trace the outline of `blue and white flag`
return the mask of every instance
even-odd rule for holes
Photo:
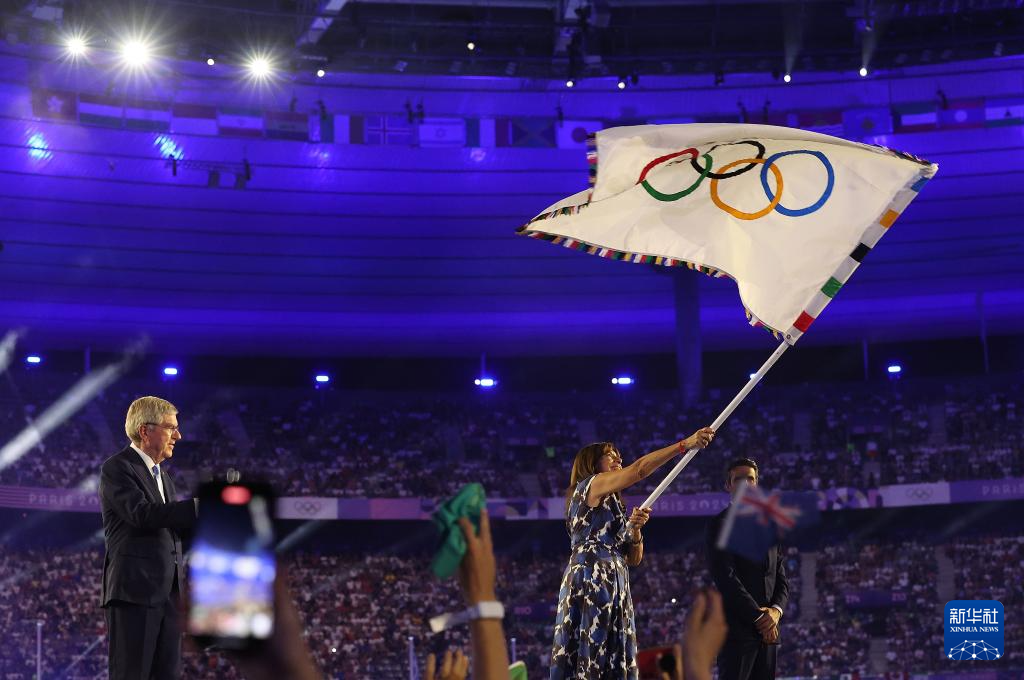
[[[772,546],[777,544],[785,536],[797,530],[817,523],[819,516],[816,493],[766,491],[743,481],[738,489],[722,524],[717,541],[717,547],[757,562],[762,561]]]

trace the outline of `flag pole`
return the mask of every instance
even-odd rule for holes
[[[710,426],[716,433],[732,413],[767,373],[790,346],[784,339],[768,359],[764,363],[720,414]],[[686,453],[665,478],[643,503],[641,508],[650,508],[671,483],[696,455],[700,449],[689,449]]]

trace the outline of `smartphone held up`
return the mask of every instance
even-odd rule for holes
[[[271,637],[274,623],[274,585],[276,566],[273,545],[273,522],[274,500],[270,485],[263,483],[207,482],[198,489],[199,513],[188,569],[190,589],[186,628],[200,645],[236,650],[244,650],[257,646]]]

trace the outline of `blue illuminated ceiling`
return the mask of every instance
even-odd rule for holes
[[[555,201],[587,186],[587,166],[583,149],[470,147],[430,148],[248,139],[107,129],[34,117],[28,87],[4,85],[0,129],[0,329],[25,326],[41,346],[115,348],[144,331],[159,351],[304,354],[554,354],[670,351],[673,347],[673,300],[670,276],[651,267],[602,260],[513,235],[516,227]],[[990,333],[1024,333],[1024,169],[1024,125],[887,136],[882,142],[938,162],[941,170],[802,343],[947,337],[977,334],[982,313]],[[333,111],[397,111],[408,97],[425,100],[429,109],[446,115],[495,114],[514,106],[547,117],[558,103],[573,117],[612,117],[637,104],[656,116],[678,103],[679,91],[647,91],[611,101],[605,91],[583,90],[576,101],[546,87],[496,85],[497,95],[480,91],[474,82],[412,80],[382,88],[352,79],[328,92],[296,87],[303,106],[322,96]],[[771,345],[770,335],[748,328],[732,282],[700,278],[702,329],[706,348]],[[723,111],[739,96],[785,102],[836,96],[839,106],[879,95],[830,82],[786,94],[770,84],[723,92],[708,88],[705,99]],[[1000,65],[998,79],[972,73],[943,77],[950,97],[992,94],[1004,82],[1020,82],[1023,67],[1016,61]],[[931,98],[937,75],[863,87],[914,89]],[[8,73],[29,69],[10,56]],[[292,94],[278,89],[277,107]],[[49,87],[69,86],[55,74]],[[702,98],[701,89],[687,89],[688,98]],[[237,181],[249,163],[249,180]]]

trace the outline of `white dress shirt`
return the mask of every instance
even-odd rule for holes
[[[133,443],[131,443],[131,448],[142,458],[147,470],[152,477],[153,474],[152,470],[154,466],[159,467],[151,458]],[[157,486],[161,497],[166,504],[166,498],[162,478],[162,474],[156,477]]]

